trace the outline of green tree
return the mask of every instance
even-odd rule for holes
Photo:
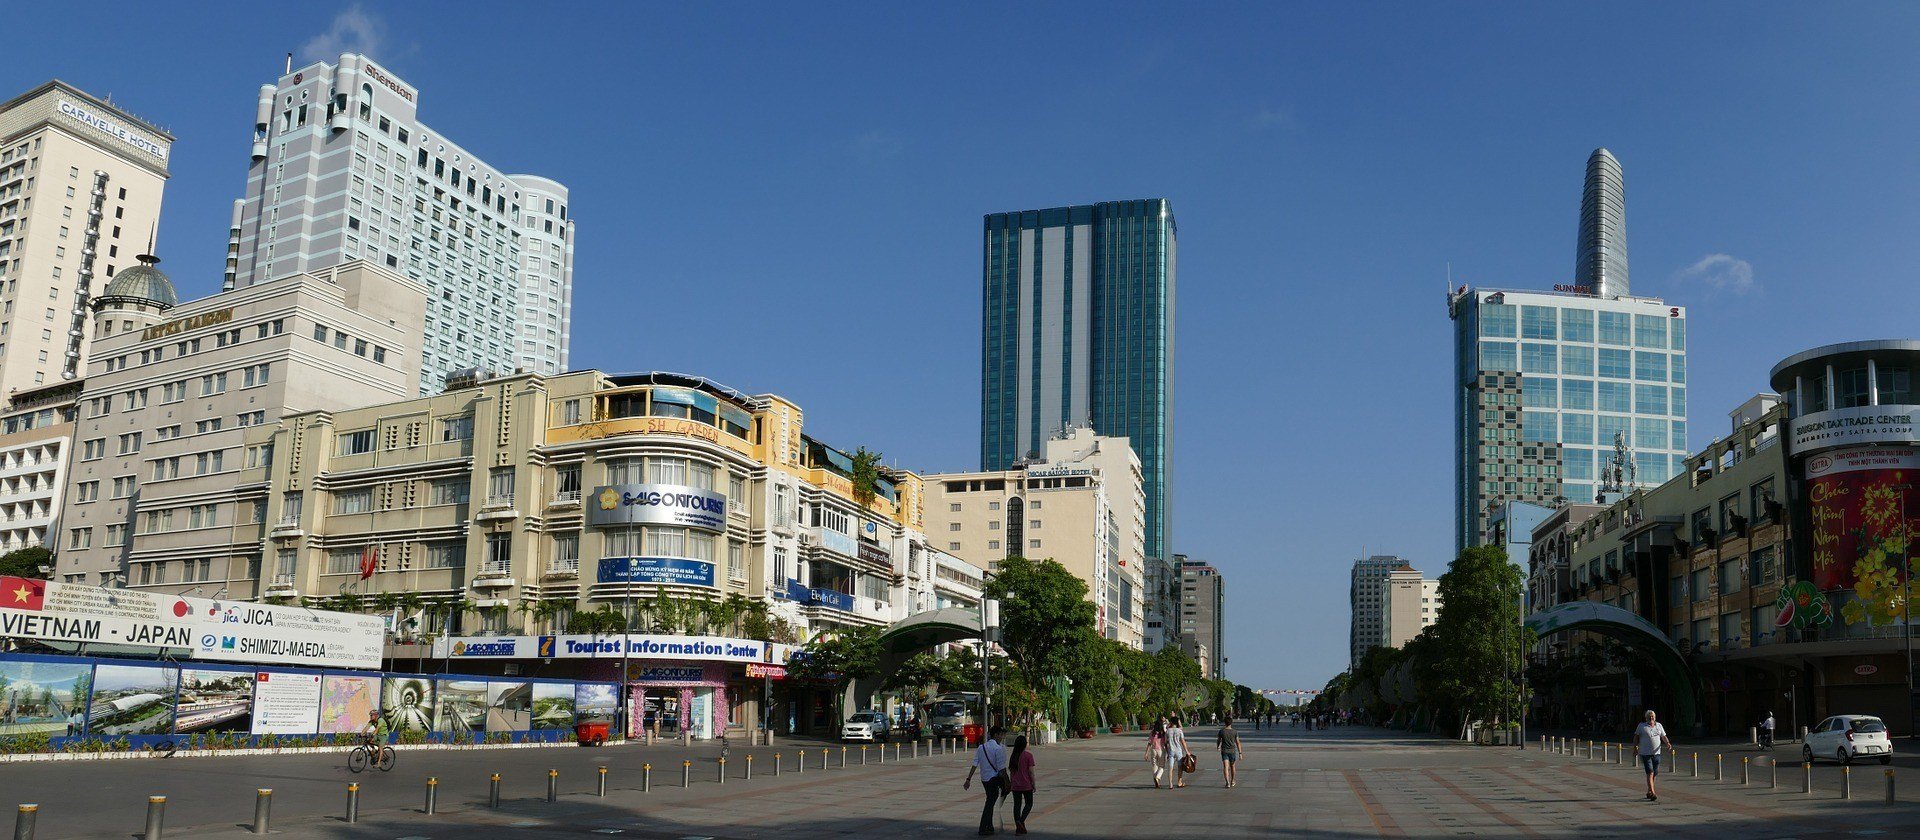
[[[852,456],[853,469],[850,477],[855,501],[861,505],[863,509],[871,509],[876,498],[882,460],[882,455],[878,452],[869,450],[862,445]]]
[[[1089,654],[1085,646],[1099,639],[1094,632],[1097,609],[1087,598],[1087,585],[1055,560],[1031,560],[1017,556],[1003,559],[984,592],[985,597],[999,599],[1002,633],[1000,644],[1017,670],[1024,676],[1028,685],[1042,685],[1047,676],[1072,674],[1076,668],[1085,668]]]
[[[50,550],[42,546],[33,546],[14,550],[0,556],[0,575],[19,577],[33,579],[48,579],[48,574],[41,571],[41,566],[52,567],[52,555]]]
[[[1463,550],[1438,582],[1442,609],[1432,629],[1435,649],[1430,697],[1445,698],[1447,708],[1455,714],[1462,725],[1477,718],[1498,722],[1514,714],[1525,700],[1518,671],[1529,633],[1520,623],[1517,614],[1524,583],[1521,572],[1499,547],[1483,546]]]
[[[835,687],[834,696],[844,699],[847,689],[853,682],[870,677],[877,671],[882,651],[879,628],[861,627],[844,629],[828,634],[821,634],[808,642],[789,660],[788,671],[798,678],[827,681]]]

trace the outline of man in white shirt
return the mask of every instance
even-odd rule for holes
[[[1770,750],[1773,746],[1774,733],[1776,724],[1773,714],[1770,710],[1760,725],[1760,741],[1763,748]]]
[[[975,751],[963,789],[969,789],[976,772],[981,779],[986,798],[978,834],[991,835],[995,833],[993,816],[996,803],[1006,788],[1007,754],[1005,748],[1000,742],[1005,732],[1004,727],[994,726],[987,739]]]
[[[1663,750],[1672,751],[1673,745],[1664,727],[1656,721],[1656,713],[1649,709],[1645,714],[1645,720],[1636,727],[1635,733],[1636,751],[1645,772],[1647,780],[1646,800],[1657,801],[1656,778],[1658,774]]]

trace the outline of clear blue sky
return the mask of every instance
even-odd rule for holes
[[[976,466],[981,214],[1139,196],[1170,198],[1181,228],[1173,548],[1223,567],[1229,584],[1229,677],[1262,688],[1316,687],[1346,664],[1346,567],[1361,550],[1401,554],[1436,575],[1451,553],[1449,331],[1442,296],[1449,261],[1456,282],[1535,288],[1570,279],[1582,167],[1591,148],[1609,146],[1626,168],[1633,290],[1690,306],[1694,447],[1725,430],[1724,412],[1763,386],[1769,366],[1790,352],[1830,341],[1914,335],[1920,100],[1912,46],[1920,37],[1920,7],[1882,4],[1331,4],[975,4],[923,13],[903,5],[777,4],[75,4],[22,0],[9,18],[22,33],[0,70],[7,96],[56,75],[165,125],[177,136],[159,248],[184,297],[217,291],[230,201],[243,192],[255,87],[278,76],[287,50],[316,58],[362,48],[421,89],[421,119],[506,170],[547,175],[571,185],[579,232],[573,360],[578,367],[682,370],[798,400],[814,433],[841,446],[874,446],[902,466],[930,471]]]

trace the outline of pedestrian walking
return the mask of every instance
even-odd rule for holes
[[[1161,780],[1168,767],[1167,759],[1166,722],[1164,716],[1156,718],[1149,734],[1146,753],[1146,757],[1152,768],[1155,789],[1161,788]]]
[[[1647,791],[1645,798],[1649,801],[1657,801],[1656,779],[1659,772],[1663,750],[1670,753],[1675,748],[1666,730],[1656,719],[1656,712],[1647,709],[1643,722],[1636,727],[1635,733],[1636,751],[1646,775]]]
[[[995,835],[994,820],[994,810],[996,804],[1006,791],[1007,754],[1000,741],[1006,731],[1003,727],[995,726],[991,730],[987,738],[975,752],[966,779],[963,783],[963,790],[970,789],[975,773],[979,775],[985,795],[985,800],[978,835]]]
[[[1775,720],[1774,715],[1770,710],[1759,726],[1760,745],[1763,749],[1772,750],[1775,728]]]
[[[1228,720],[1220,729],[1216,736],[1216,744],[1220,750],[1225,780],[1224,786],[1230,788],[1237,787],[1237,761],[1241,748],[1239,735],[1232,726],[1232,721]]]
[[[1027,835],[1026,820],[1034,806],[1035,779],[1034,775],[1035,757],[1028,749],[1028,739],[1024,734],[1015,739],[1007,766],[1017,835]]]
[[[1190,764],[1192,758],[1187,740],[1181,725],[1181,718],[1177,715],[1171,715],[1166,733],[1169,774],[1174,788],[1185,787],[1184,775],[1194,771]]]

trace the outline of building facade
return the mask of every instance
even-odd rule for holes
[[[1010,470],[926,475],[928,539],[937,546],[984,569],[1008,556],[1055,560],[1088,584],[1088,597],[1098,606],[1097,629],[1104,636],[1140,649],[1147,644],[1147,588],[1143,536],[1146,516],[1141,465],[1125,439],[1098,436],[1082,426],[1045,442],[1042,457]]]
[[[345,54],[335,63],[317,62],[293,70],[258,92],[246,197],[236,203],[230,245],[231,285],[243,287],[361,259],[405,276],[429,288],[419,393],[436,392],[446,373],[471,368],[558,373],[567,361],[574,229],[564,186],[544,177],[506,174],[418,121],[418,90],[364,56]]]
[[[1396,648],[1404,645],[1437,620],[1440,606],[1438,580],[1425,578],[1420,572],[1408,566],[1390,571],[1382,590],[1382,646]]]
[[[1411,570],[1411,566],[1400,557],[1388,555],[1376,555],[1354,561],[1350,574],[1350,668],[1357,668],[1366,650],[1384,644],[1387,622],[1387,582],[1394,571],[1403,569]]]
[[[84,376],[92,339],[88,326],[90,298],[120,269],[133,265],[135,255],[145,251],[157,229],[173,138],[167,132],[110,103],[56,80],[0,104],[0,293],[6,311],[0,315],[0,391],[8,394]]]
[[[1128,438],[1141,463],[1146,505],[1145,545],[1150,617],[1170,627],[1178,612],[1179,571],[1169,553],[1169,474],[1171,459],[1177,228],[1167,200],[1152,199],[991,214],[984,219],[981,444],[981,469],[1003,471],[1040,456],[1047,441],[1070,427],[1088,426],[1100,435]],[[1154,644],[1177,642],[1177,634],[1169,632]]]
[[[1630,294],[1625,208],[1625,191],[1623,171],[1618,161],[1608,149],[1595,149],[1588,159],[1582,198],[1576,248],[1575,284],[1602,298],[1624,297]]]
[[[96,350],[77,400],[72,460],[66,471],[56,571],[65,582],[219,592],[236,599],[259,597],[263,539],[269,512],[264,478],[275,456],[272,427],[288,414],[391,401],[418,392],[418,327],[427,301],[424,288],[380,267],[356,260],[311,275],[299,274],[176,305],[170,281],[151,263],[122,271],[96,301],[92,334]]]
[[[55,547],[49,537],[50,528],[60,512],[64,498],[66,470],[73,443],[72,435],[81,380],[69,380],[15,393],[0,416],[0,554],[34,546]]]
[[[1181,558],[1182,578],[1181,609],[1181,637],[1191,650],[1197,651],[1204,647],[1205,655],[1199,656],[1203,677],[1209,679],[1225,679],[1226,652],[1224,618],[1224,578],[1218,569],[1202,561],[1189,560],[1183,555],[1175,555]],[[1196,642],[1201,648],[1191,647]]]

